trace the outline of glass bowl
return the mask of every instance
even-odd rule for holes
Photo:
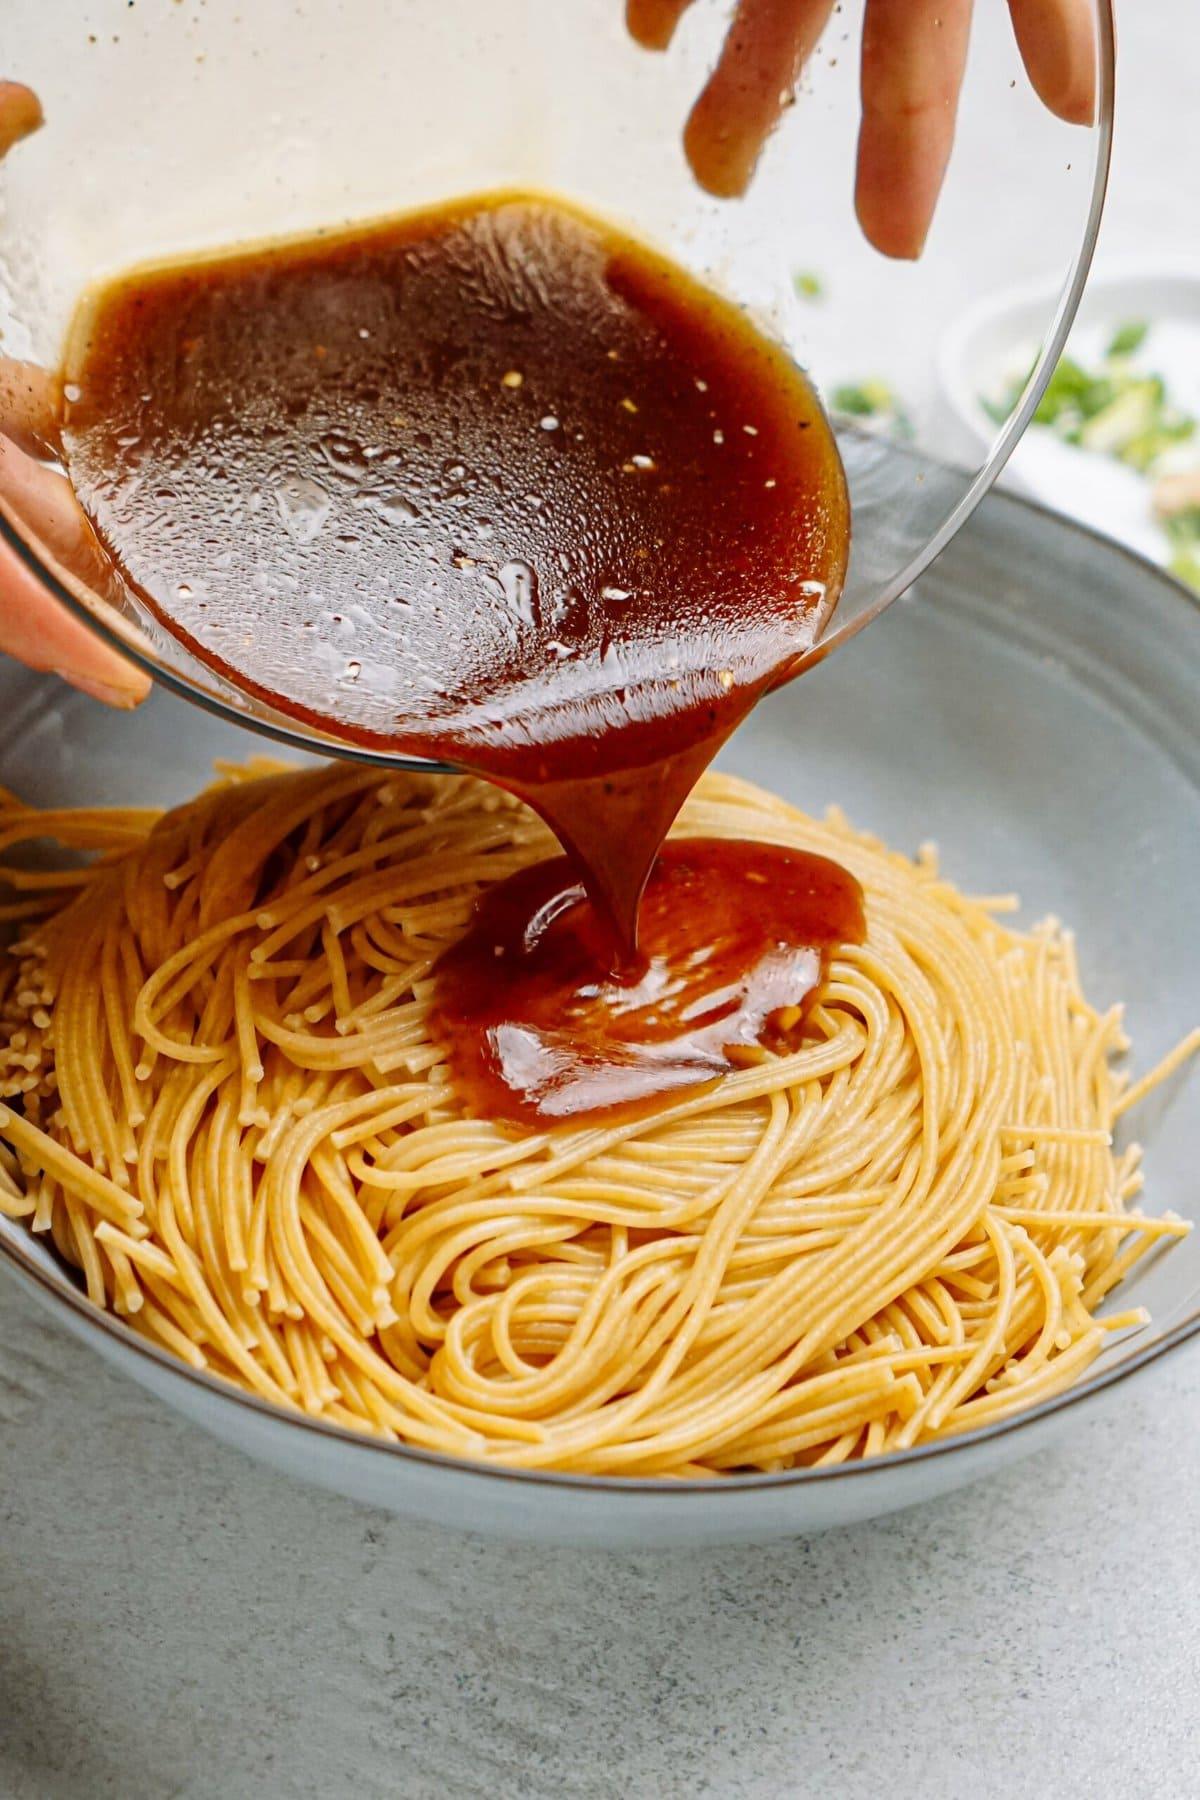
[[[682,156],[681,127],[714,56],[728,9],[703,3],[689,11],[668,56],[647,55],[624,34],[621,0],[487,0],[327,0],[318,8],[287,0],[188,0],[135,7],[124,0],[5,0],[4,73],[39,93],[47,122],[0,165],[0,352],[55,369],[74,302],[87,285],[139,262],[388,215],[455,195],[503,187],[557,191],[626,226],[750,309],[808,370],[833,410],[854,510],[852,557],[841,605],[811,657],[818,661],[873,619],[936,557],[991,485],[1032,413],[1074,316],[1098,228],[1110,147],[1114,58],[1111,0],[1095,0],[1098,105],[1090,130],[1061,124],[1042,109],[1023,74],[1002,7],[981,9],[960,112],[960,146],[921,262],[889,263],[859,236],[851,201],[860,5],[840,7],[743,201],[715,201],[697,188]],[[903,421],[904,448],[838,409],[839,391],[876,374],[885,346],[901,346],[908,366],[931,365],[948,318],[1029,266],[1058,268],[1060,282],[1036,324],[1044,348],[1018,405],[969,466],[950,469],[926,451],[922,408]],[[202,664],[129,593],[109,582],[89,586],[55,554],[55,525],[42,500],[0,491],[0,529],[39,580],[160,681],[201,705],[291,744],[379,762],[411,760],[357,747],[284,716]]]

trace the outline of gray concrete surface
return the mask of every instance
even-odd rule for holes
[[[758,1797],[832,1795],[841,1800],[1195,1795],[1200,1789],[1200,1348],[1182,1352],[1037,1461],[936,1505],[878,1524],[766,1550],[619,1558],[494,1546],[404,1524],[281,1480],[189,1429],[60,1334],[0,1276],[0,1800],[193,1800],[490,1797]],[[1105,253],[1195,252],[1195,213],[1179,197],[1200,166],[1195,0],[1121,3],[1123,110]],[[981,23],[994,30],[1001,0],[981,0]]]
[[[1197,1793],[1200,1638],[1200,1349],[1183,1352],[1037,1460],[942,1502],[879,1523],[767,1549],[622,1557],[508,1547],[413,1526],[283,1480],[189,1428],[58,1332],[6,1280],[0,1288],[0,1789],[5,1800],[242,1800],[243,1796],[580,1800],[836,1795],[841,1800],[897,1797],[1179,1795]]]

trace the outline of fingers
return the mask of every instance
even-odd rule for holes
[[[59,421],[61,406],[61,385],[58,378],[36,364],[0,356],[0,430],[23,449],[39,453],[54,452],[59,446]]]
[[[0,157],[4,156],[13,145],[39,128],[43,121],[43,112],[36,94],[28,87],[14,81],[0,80]]]
[[[626,25],[631,36],[646,49],[664,51],[670,43],[679,20],[694,0],[626,0]]]
[[[76,687],[115,706],[132,707],[145,697],[150,685],[145,673],[125,660],[45,588],[9,545],[0,541],[0,649],[37,670],[53,670]],[[71,569],[90,587],[102,593],[113,583],[113,573],[65,477],[22,451],[8,439],[0,436],[0,500],[9,519],[22,522],[48,558]]]
[[[38,457],[58,440],[58,380],[34,365],[0,357],[0,502],[8,519],[21,522],[51,561],[62,562],[103,595],[113,582],[113,572],[66,478]],[[46,588],[9,544],[0,540],[0,649],[35,670],[52,671],[93,697],[123,709],[137,705],[149,692],[149,678],[101,639]],[[0,156],[42,124],[42,110],[36,95],[22,84],[0,80]]]
[[[1039,97],[1050,110],[1068,122],[1083,125],[1092,123],[1095,111],[1095,30],[1091,0],[1009,0],[1010,14],[1020,53],[1030,80]]]
[[[747,189],[764,144],[792,96],[797,77],[816,44],[833,8],[834,0],[740,0],[716,67],[687,122],[684,141],[689,162],[700,186],[718,197],[737,197]]]
[[[31,668],[54,671],[73,686],[111,705],[127,709],[136,706],[149,692],[149,679],[101,640],[41,585],[7,544],[0,544],[0,648]]]
[[[856,186],[856,210],[865,235],[884,255],[912,260],[920,255],[936,205],[953,142],[958,97],[965,69],[972,0],[867,0],[862,51],[862,110]]]

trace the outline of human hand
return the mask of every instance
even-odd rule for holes
[[[0,509],[9,520],[23,521],[50,557],[77,573],[88,585],[103,592],[114,578],[67,480],[47,458],[57,436],[58,407],[57,384],[42,368],[0,357]],[[33,669],[55,672],[78,689],[117,707],[134,707],[149,692],[149,678],[104,641],[46,589],[11,544],[0,539],[0,649]],[[0,81],[0,156],[40,125],[43,116],[35,94],[19,83]]]
[[[958,98],[965,69],[972,0],[866,0],[861,57],[861,118],[855,200],[858,219],[868,240],[887,256],[912,259],[922,252],[952,147]],[[699,185],[719,197],[737,197],[748,187],[763,146],[790,99],[801,72],[835,9],[835,0],[739,0],[718,61],[686,124],[683,144]],[[1093,118],[1095,97],[1093,12],[1088,0],[1007,0],[1013,28],[1029,80],[1046,107],[1068,122],[1086,124]],[[665,50],[691,0],[626,0],[627,27],[646,48]]]

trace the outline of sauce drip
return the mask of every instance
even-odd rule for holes
[[[804,374],[735,307],[613,228],[544,198],[500,194],[346,232],[132,273],[90,296],[76,317],[64,372],[63,452],[77,495],[122,577],[198,656],[259,698],[348,742],[450,760],[513,790],[543,815],[572,859],[595,912],[585,930],[571,906],[518,977],[489,975],[492,999],[508,1019],[541,1030],[555,1008],[576,1022],[592,1073],[584,1083],[551,1082],[558,1110],[591,1111],[605,1041],[615,1057],[605,1108],[715,1069],[715,1039],[686,1048],[670,1012],[634,999],[653,972],[708,946],[713,969],[744,953],[746,986],[728,1042],[748,1042],[768,1028],[754,961],[768,941],[819,955],[825,942],[807,912],[739,937],[728,911],[763,853],[748,845],[710,864],[722,930],[705,936],[706,899],[672,852],[657,890],[674,898],[639,948],[637,907],[653,862],[688,790],[763,690],[794,671],[821,631],[842,587],[850,529],[844,474],[826,417]],[[519,903],[544,910],[550,890],[517,880]],[[510,1111],[540,1110],[506,1078]],[[505,914],[499,942],[521,939],[514,914]],[[625,1055],[644,1024],[646,1056]],[[799,857],[793,886],[813,873]]]
[[[486,892],[468,934],[439,964],[438,1013],[444,1032],[459,1034],[458,1069],[487,1115],[543,1122],[609,1112],[636,1113],[659,1099],[705,1086],[761,1046],[782,1051],[795,1048],[806,1011],[835,945],[863,940],[862,892],[852,875],[831,860],[770,845],[698,838],[670,840],[662,849],[644,890],[638,922],[643,969],[635,982],[605,977],[596,915],[569,860],[542,862]]]

